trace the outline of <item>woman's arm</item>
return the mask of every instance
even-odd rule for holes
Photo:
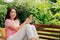
[[[19,25],[16,29],[14,25],[11,25],[8,27],[16,31],[17,32],[21,27],[25,25],[25,23],[21,23],[23,24]]]
[[[10,28],[16,31],[17,32],[20,28],[28,23],[29,18],[27,18],[24,23],[23,23],[17,27],[15,26],[17,25],[11,24],[12,23],[8,20],[5,24],[7,25],[8,23],[9,28]]]
[[[25,20],[25,22],[20,25],[21,26],[17,28],[17,31],[23,26],[32,22],[32,15],[30,15],[30,17]]]
[[[18,28],[16,28],[16,32],[17,31],[22,27],[27,24],[28,24],[29,20],[29,18],[27,18],[23,24],[22,22],[21,26],[20,24]]]

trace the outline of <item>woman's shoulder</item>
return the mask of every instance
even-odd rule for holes
[[[8,19],[5,20],[5,25],[7,26],[11,24],[11,21]]]
[[[11,20],[10,19],[6,19],[5,22],[7,22],[11,23]]]
[[[6,19],[5,21],[10,21],[10,19]]]

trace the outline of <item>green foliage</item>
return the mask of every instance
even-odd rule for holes
[[[49,0],[52,2],[56,3],[58,1],[56,0]]]
[[[47,2],[39,2],[39,1],[34,0],[32,1],[32,0],[25,0],[25,1],[24,0],[22,1],[20,0],[20,1],[18,0],[18,1],[16,5],[17,5],[17,8],[19,9],[19,17],[21,19],[21,21],[24,21],[31,14],[33,14],[33,23],[35,23],[35,24],[48,24],[49,25],[50,24],[50,25],[59,25],[60,23],[59,22],[60,20],[59,18],[60,18],[60,16],[58,16],[58,19],[57,16],[55,16],[57,12],[59,14],[58,12],[60,11],[59,6],[57,5],[57,3],[55,4],[54,3],[51,4],[51,3],[50,3],[47,1]],[[56,20],[58,20],[57,22]],[[33,1],[35,1],[33,2]],[[18,5],[20,5],[18,6]],[[55,20],[55,19],[57,19]],[[19,2],[20,2],[20,3]],[[23,16],[22,16],[23,15]],[[28,16],[27,16],[28,15]],[[54,16],[55,16],[55,17]],[[56,23],[55,22],[56,22]]]
[[[3,27],[4,21],[5,21],[5,15],[6,15],[7,9],[8,7],[16,7],[18,11],[18,18],[21,22],[24,22],[27,17],[29,17],[30,14],[32,14],[33,15],[33,22],[34,24],[48,24],[48,25],[59,25],[60,26],[60,0],[46,0],[46,1],[42,0],[40,1],[40,0],[15,0],[13,3],[4,3],[3,0],[0,0],[0,5],[2,6],[0,7],[0,17],[1,19],[0,19],[0,26]],[[42,1],[42,2],[41,2]]]
[[[7,10],[5,5],[0,5],[0,26],[3,27],[4,27],[5,18]]]
[[[60,0],[57,0],[57,2],[60,6]]]

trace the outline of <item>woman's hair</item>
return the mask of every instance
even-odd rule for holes
[[[12,9],[15,9],[16,11],[16,17],[13,19],[16,20],[18,16],[17,15],[17,9],[14,7],[9,7],[11,8],[7,8],[7,13],[5,19],[10,19],[10,13]]]

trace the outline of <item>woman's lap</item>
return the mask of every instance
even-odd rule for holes
[[[7,40],[24,40],[24,37],[25,39],[28,38],[27,40],[30,39],[32,37],[35,37],[38,36],[35,28],[34,28],[33,25],[27,24],[23,26],[19,31],[14,34],[12,37],[9,38],[7,38]],[[36,33],[36,35],[35,34]],[[35,31],[35,32],[34,31]],[[25,37],[26,37],[26,38]]]

